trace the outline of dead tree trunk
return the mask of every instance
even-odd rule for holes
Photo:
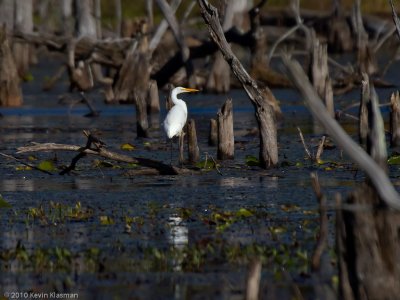
[[[62,22],[63,26],[62,26],[61,30],[64,36],[68,37],[72,37],[74,32],[73,28],[72,9],[73,0],[62,0],[61,8]]]
[[[158,86],[156,81],[154,80],[150,80],[149,83],[149,87],[147,103],[147,110],[149,114],[158,114],[160,111],[160,104],[159,99]]]
[[[390,123],[391,147],[396,147],[400,146],[400,98],[398,90],[396,93],[392,93],[391,97],[390,106]]]
[[[296,86],[302,93],[315,117],[319,119],[334,140],[368,175],[368,183],[357,188],[348,199],[346,205],[350,209],[342,211],[340,206],[337,212],[337,241],[339,264],[339,299],[349,300],[364,299],[396,299],[400,293],[400,234],[400,198],[390,181],[386,173],[386,148],[384,144],[384,137],[383,124],[380,114],[375,93],[371,86],[371,102],[369,114],[369,139],[378,142],[369,148],[371,156],[367,154],[353,141],[327,112],[321,103],[316,91],[312,88],[299,64],[284,56],[283,59]]]
[[[362,76],[363,76],[361,94],[360,104],[359,111],[359,142],[361,146],[366,147],[367,143],[368,129],[368,107],[370,100],[369,80],[367,74],[363,73]]]
[[[217,114],[218,118],[218,147],[217,158],[221,160],[234,159],[234,142],[233,119],[233,112],[232,99],[228,99],[224,104]]]
[[[275,120],[275,114],[269,100],[265,95],[261,93],[257,84],[249,75],[243,67],[241,63],[233,53],[225,37],[218,18],[218,13],[216,9],[205,0],[198,0],[203,18],[208,26],[212,38],[219,48],[234,74],[242,84],[256,110],[256,117],[260,131],[260,163],[262,167],[266,168],[274,166],[278,163],[277,130]]]
[[[148,131],[147,108],[146,101],[148,93],[150,75],[148,45],[148,41],[145,33],[147,29],[146,24],[143,24],[142,32],[143,34],[138,46],[132,44],[132,48],[127,55],[126,59],[118,73],[114,87],[114,93],[117,101],[128,102],[134,102],[136,106],[137,120],[137,137],[148,137]]]
[[[26,0],[24,1],[15,1],[15,22],[14,29],[21,32],[26,33],[31,33],[33,30],[33,0]],[[31,55],[33,50],[32,46],[27,43],[13,43],[13,52],[18,72],[21,78],[26,78],[28,74],[31,61]]]
[[[10,33],[14,30],[15,10],[15,0],[3,0],[1,1],[0,2],[0,20],[1,24],[0,25],[3,26],[3,24]]]
[[[76,24],[76,33],[78,37],[84,36],[92,38],[97,40],[97,31],[95,15],[95,9],[94,0],[75,0]]]
[[[358,70],[360,74],[365,73],[369,75],[375,74],[378,70],[376,59],[374,53],[369,44],[368,34],[365,30],[363,23],[361,9],[361,5],[360,0],[356,0],[353,8],[352,15],[353,30],[355,33],[356,42],[357,58]]]
[[[207,79],[206,88],[209,91],[213,91],[219,93],[227,93],[230,89],[230,68],[228,64],[225,60],[221,52],[219,51],[215,54],[215,58],[208,77]],[[225,32],[233,26],[234,12],[234,6],[236,1],[225,1],[224,9],[225,9],[223,22],[222,27]]]
[[[342,9],[341,0],[333,0],[333,4],[334,6],[333,11],[333,15],[328,23],[328,45],[330,50],[336,53],[339,52],[350,52],[353,48],[353,39],[351,35],[351,31],[344,14]]]
[[[5,27],[0,27],[0,106],[22,106],[22,95],[20,87],[20,81],[12,53],[9,44],[7,36],[7,31]]]
[[[155,0],[161,10],[173,33],[175,39],[178,45],[181,50],[182,56],[182,60],[185,66],[186,76],[188,80],[188,84],[191,88],[196,86],[196,82],[194,74],[194,70],[193,65],[190,59],[190,51],[184,39],[183,33],[178,23],[171,7],[166,0]]]
[[[312,29],[312,37],[313,45],[311,55],[310,77],[315,88],[318,94],[323,100],[329,114],[334,118],[335,112],[334,114],[333,92],[332,85],[329,74],[328,61],[327,44],[321,44],[314,31]],[[314,119],[314,132],[320,132],[320,124]]]
[[[217,146],[218,142],[218,124],[216,119],[211,119],[210,122],[210,128],[208,140],[208,145],[211,146]]]
[[[188,136],[187,140],[188,144],[188,159],[190,163],[195,163],[199,160],[200,156],[199,148],[198,146],[196,129],[195,122],[192,118],[188,121],[187,128]]]

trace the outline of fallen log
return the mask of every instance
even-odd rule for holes
[[[79,159],[86,155],[98,156],[120,162],[137,164],[137,165],[157,170],[160,175],[178,175],[185,171],[158,161],[145,158],[133,157],[107,150],[102,144],[90,142],[84,147],[76,145],[51,143],[33,143],[32,145],[19,147],[17,149],[17,154],[36,152],[63,151],[78,152],[80,156]],[[71,164],[68,170],[73,170],[77,162]],[[88,139],[91,136],[89,132]],[[93,148],[92,144],[96,144]]]

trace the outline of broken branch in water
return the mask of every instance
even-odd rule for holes
[[[145,167],[155,169],[162,175],[177,175],[185,171],[158,161],[144,158],[132,157],[107,150],[102,142],[88,132],[84,132],[88,137],[88,142],[86,146],[82,147],[83,146],[65,144],[49,143],[34,143],[29,146],[25,146],[17,148],[17,154],[32,152],[62,151],[68,151],[79,152],[79,154],[74,158],[69,167],[68,172],[74,169],[77,161],[85,155],[93,155],[102,157],[120,162],[133,163]],[[95,147],[90,146],[94,143]],[[64,170],[61,174],[65,174]]]

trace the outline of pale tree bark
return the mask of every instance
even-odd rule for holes
[[[7,30],[9,31],[13,31],[14,30],[14,26],[15,6],[15,0],[0,0],[0,21],[2,25],[5,24]]]
[[[62,0],[61,5],[61,12],[63,25],[62,28],[63,35],[68,37],[72,37],[74,32],[73,28],[72,8],[73,0]]]
[[[252,79],[232,51],[224,35],[224,33],[220,24],[217,10],[205,0],[198,0],[203,18],[208,26],[213,41],[217,44],[225,59],[230,66],[233,73],[241,83],[255,108],[257,121],[260,131],[260,153],[259,158],[261,167],[268,168],[277,165],[278,161],[277,128],[276,127],[275,113],[271,104],[274,101],[268,97],[269,93],[263,92],[258,85],[256,81]]]
[[[18,106],[22,105],[22,94],[19,85],[20,81],[9,44],[7,36],[7,31],[4,27],[0,27],[0,106]]]
[[[233,118],[233,108],[232,99],[228,99],[221,108],[218,112],[217,116],[218,128],[218,148],[217,155],[218,159],[223,160],[230,159],[234,159],[234,141]]]
[[[95,15],[95,5],[94,0],[75,0],[76,26],[76,33],[77,37],[83,37],[83,36],[92,38],[97,40],[97,29]]]
[[[20,0],[15,2],[15,22],[14,27],[15,31],[26,33],[31,33],[33,30],[33,0]],[[25,43],[13,43],[13,52],[18,72],[21,78],[27,77],[29,71],[29,67],[31,60],[31,54],[32,48],[29,44]]]
[[[117,36],[117,37],[121,37],[121,33],[122,15],[122,5],[121,0],[114,0],[115,6],[115,21],[116,23],[115,28],[115,32]]]

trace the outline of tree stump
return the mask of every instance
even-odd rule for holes
[[[337,210],[337,249],[339,265],[339,299],[347,300],[366,299],[397,299],[400,294],[400,242],[399,238],[400,226],[400,215],[398,211],[389,210],[381,201],[374,188],[364,183],[351,193],[346,202],[358,209],[345,211]]]
[[[218,148],[217,155],[218,159],[222,160],[233,159],[234,157],[234,143],[233,120],[233,111],[232,100],[228,99],[224,104],[217,114],[218,118]]]
[[[329,74],[328,61],[327,45],[320,43],[319,39],[316,36],[315,32],[312,29],[311,33],[313,44],[311,56],[310,77],[315,88],[318,94],[323,100],[329,114],[334,118],[334,113],[333,92],[332,85]],[[319,132],[321,126],[314,118],[314,131]]]
[[[328,42],[329,50],[335,53],[342,52],[348,52],[353,50],[353,39],[351,35],[351,30],[349,25],[343,12],[342,6],[340,0],[334,0],[334,12],[332,17],[328,23]]]
[[[149,87],[147,101],[147,110],[150,115],[152,114],[156,114],[160,112],[160,103],[159,99],[158,86],[156,81],[154,80],[150,80],[149,83]]]
[[[9,44],[7,36],[7,32],[5,27],[0,27],[0,106],[21,106],[23,100],[21,91],[20,86],[20,81],[17,70],[11,50]]]
[[[390,106],[390,125],[391,147],[396,147],[400,146],[400,102],[399,91],[395,92],[397,93],[392,93],[391,97]]]
[[[361,146],[366,147],[367,143],[367,138],[369,129],[368,128],[368,107],[370,100],[370,94],[369,79],[367,74],[364,73],[362,74],[363,78],[362,83],[361,96],[359,110],[359,142]]]
[[[197,139],[197,135],[196,130],[195,123],[194,119],[190,119],[188,122],[187,126],[188,138],[187,140],[188,144],[188,159],[190,163],[195,163],[199,160],[200,154]]]
[[[353,29],[356,39],[357,61],[359,72],[360,74],[365,73],[369,75],[375,74],[378,70],[376,58],[372,49],[369,44],[368,38],[368,34],[365,30],[363,23],[361,11],[361,5],[360,0],[356,0],[353,9],[352,17]]]
[[[216,119],[211,119],[210,122],[210,128],[208,140],[208,145],[211,146],[217,146],[218,142],[218,124]]]

